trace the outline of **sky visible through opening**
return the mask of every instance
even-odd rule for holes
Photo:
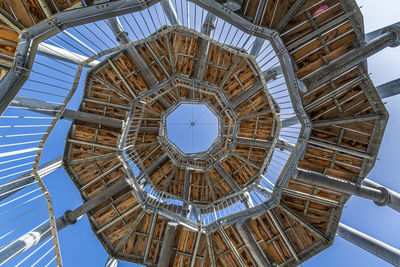
[[[168,115],[166,120],[167,124],[167,131],[168,139],[176,145],[183,152],[188,154],[202,152],[208,150],[216,139],[218,135],[218,120],[214,113],[204,104],[190,104],[182,103],[174,110]]]
[[[346,205],[341,219],[344,223],[395,247],[400,248],[400,232],[398,228],[400,214],[388,208],[377,206],[371,201],[356,197],[352,197]],[[64,266],[103,266],[108,256],[104,249],[91,230],[86,215],[74,225],[68,227],[59,233],[59,237]],[[396,191],[400,191],[400,185],[398,173],[398,150],[400,146],[400,141],[398,137],[400,121],[400,96],[385,99],[390,117],[377,161],[368,177]],[[389,264],[340,238],[336,238],[333,246],[301,265],[306,267],[317,266],[389,266]],[[61,216],[66,210],[78,207],[83,201],[71,180],[61,168],[44,179],[52,198],[56,217]],[[363,6],[361,10],[364,16],[366,33],[400,20],[398,15],[399,5],[398,0],[373,1],[357,0],[358,5]],[[400,77],[400,48],[388,48],[368,59],[370,76],[376,86]],[[64,149],[66,132],[70,125],[70,121],[60,120],[46,145],[42,159],[42,163],[60,155]],[[181,139],[187,139],[190,145],[193,141],[193,148],[189,147],[192,151],[196,149],[195,145],[203,143],[194,141],[204,137],[210,133],[211,126],[201,127],[201,123],[197,125],[200,131],[193,129],[193,133],[198,133],[197,139],[191,136],[190,127]],[[80,102],[82,95],[82,83],[84,79],[86,70],[84,70],[79,90],[67,108],[76,109]],[[53,61],[42,58],[42,62],[49,64],[54,68],[66,69],[63,62],[55,65]],[[191,108],[186,108],[181,116],[187,116],[191,119]],[[142,266],[126,262],[120,262],[118,267],[131,266]],[[193,107],[193,113],[195,120],[202,112],[195,112]],[[180,123],[194,122],[192,120],[184,120]],[[21,90],[20,94],[27,94],[27,90]],[[41,67],[36,64],[35,68],[38,72]],[[40,96],[32,93],[32,97],[40,98]],[[50,92],[54,93],[55,88],[49,88]],[[29,84],[25,84],[23,88],[30,88]],[[14,111],[15,115],[20,115],[19,111]],[[4,266],[16,266],[11,263]],[[7,128],[7,135],[12,132]],[[202,16],[197,16],[199,22]],[[105,26],[103,30],[109,30]],[[41,88],[46,87],[42,83]],[[55,103],[59,99],[54,98]],[[72,71],[67,68],[68,72]]]

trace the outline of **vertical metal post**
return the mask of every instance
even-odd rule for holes
[[[167,225],[165,232],[164,238],[160,254],[159,261],[157,265],[159,267],[165,267],[169,266],[170,255],[172,250],[172,247],[174,242],[176,230],[178,225],[176,222],[170,221]]]
[[[393,247],[371,237],[348,226],[340,223],[337,231],[337,235],[348,241],[365,250],[373,254],[391,264],[395,266],[400,266],[400,250]]]

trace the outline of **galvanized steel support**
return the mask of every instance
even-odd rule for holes
[[[10,106],[22,108],[28,110],[35,112],[52,116],[56,115],[58,111],[58,107],[47,102],[24,96],[17,95],[11,102]],[[123,123],[122,120],[94,114],[66,109],[63,114],[61,118],[72,120],[78,120],[90,123],[98,123],[102,124],[106,126],[117,128],[121,128]]]
[[[249,250],[251,254],[254,258],[258,265],[259,266],[271,266],[267,258],[255,239],[252,234],[249,228],[245,222],[239,222],[241,223],[237,223],[236,227],[240,235],[244,241]]]
[[[167,18],[171,24],[171,25],[180,24],[180,22],[176,12],[170,0],[161,0],[160,3]]]
[[[0,201],[1,201],[7,198],[28,186],[33,183],[34,183],[35,179],[34,175],[29,171],[4,184],[0,185]],[[42,178],[47,175],[61,167],[62,163],[62,156],[60,156],[39,166],[37,170],[39,176]]]
[[[386,98],[400,94],[400,79],[397,79],[378,86],[376,88],[379,95],[382,99]]]
[[[165,267],[169,266],[170,256],[175,237],[176,230],[178,225],[176,222],[170,221],[168,223],[166,228],[161,250],[158,264],[156,265],[159,267]]]
[[[389,263],[395,266],[400,266],[400,250],[371,237],[348,226],[340,223],[337,231],[337,235],[348,241],[365,250],[384,260]]]
[[[46,43],[42,43],[38,45],[37,52],[40,55],[48,57],[53,59],[65,61],[70,63],[79,64],[88,59],[88,57],[72,52],[66,49],[55,46]],[[94,67],[100,63],[99,61],[95,60],[84,66],[87,67]]]
[[[400,194],[379,186],[377,183],[375,187],[367,186],[360,184],[334,178],[327,176],[321,174],[297,170],[296,179],[313,184],[324,187],[344,193],[358,196],[373,200],[377,205],[383,206],[387,206],[399,212],[400,212]],[[371,181],[367,180],[366,184],[371,186]]]
[[[36,228],[17,239],[0,248],[0,265],[1,265],[47,239],[52,237],[50,223],[45,223]],[[56,225],[57,231],[60,231],[69,225],[74,224],[80,217],[96,207],[129,185],[125,180],[121,180],[100,193],[77,208],[71,211],[67,211],[64,215],[56,219]]]
[[[389,46],[396,46],[400,44],[400,28],[397,26],[388,26],[383,34],[360,47],[349,52],[333,61],[327,65],[315,71],[301,79],[301,80],[308,89],[311,89],[331,79],[347,70],[352,67],[362,62],[371,56],[385,48]]]
[[[105,267],[117,267],[118,265],[118,260],[112,257],[109,257],[107,260],[106,265],[105,263]]]
[[[132,60],[137,64],[141,71],[146,81],[148,87],[150,88],[158,82],[155,76],[137,50],[134,46],[130,46],[127,51]],[[110,28],[114,34],[117,40],[121,45],[130,43],[130,38],[129,40],[128,34],[123,28],[118,18],[114,17],[107,20]]]
[[[266,40],[257,37],[256,38],[251,49],[250,54],[251,55],[252,55],[257,58],[265,41]]]

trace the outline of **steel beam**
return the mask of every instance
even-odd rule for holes
[[[53,59],[65,61],[70,63],[79,64],[88,59],[88,57],[70,51],[66,49],[45,43],[40,43],[37,49],[37,53],[43,56],[45,56]],[[84,66],[87,67],[93,67],[97,66],[100,62],[96,60],[95,60]]]
[[[400,44],[400,28],[396,26],[392,26],[387,28],[383,34],[362,46],[351,51],[333,61],[321,68],[313,72],[301,79],[301,81],[308,89],[312,89],[321,84],[332,79],[345,71],[367,59],[369,57],[389,46],[396,46]]]
[[[251,55],[252,55],[256,58],[257,58],[265,41],[264,39],[256,37],[256,38],[251,49],[250,54]]]
[[[271,141],[267,140],[251,139],[239,137],[236,139],[237,144],[245,145],[250,146],[255,146],[265,148],[269,148],[271,145]],[[285,140],[281,139],[279,139],[276,144],[276,147],[280,149],[289,151],[293,151],[295,145]]]
[[[35,178],[31,171],[29,171],[4,184],[0,185],[0,201],[1,201],[7,198],[35,182]],[[42,178],[61,167],[62,163],[62,156],[60,156],[39,166],[37,171],[40,178]]]
[[[107,260],[106,265],[105,263],[105,267],[117,267],[118,265],[118,260],[112,257],[109,257]]]
[[[386,98],[400,94],[400,79],[397,79],[378,86],[376,88],[379,95],[382,99]]]
[[[377,189],[385,191],[389,196],[390,200],[386,205],[395,210],[398,212],[400,212],[400,194],[381,185],[377,183],[366,178],[362,180],[361,184],[368,187]],[[380,202],[374,202],[378,205],[382,206],[382,203]]]
[[[44,101],[20,95],[19,95],[13,99],[10,106],[15,107],[22,108],[31,111],[47,115],[54,116],[59,112],[58,107],[54,105]],[[105,126],[116,128],[122,128],[123,121],[118,119],[108,117],[89,113],[79,111],[75,111],[68,109],[66,109],[61,117],[68,120],[77,120],[86,122],[91,123],[102,124]]]
[[[213,246],[212,240],[212,236],[209,234],[208,233],[206,238],[207,242],[208,250],[211,266],[214,267],[216,266],[216,262],[215,257]]]
[[[267,213],[280,234],[284,242],[287,246],[289,250],[298,263],[300,260],[295,250],[286,233],[281,226],[280,222],[273,211],[269,210],[268,209]]]
[[[296,0],[296,1],[288,11],[282,19],[278,24],[275,29],[278,33],[281,33],[282,31],[287,25],[295,14],[298,12],[305,2],[305,0]]]
[[[345,117],[332,119],[326,120],[320,120],[312,121],[313,128],[314,127],[320,127],[324,126],[337,125],[351,123],[356,123],[370,120],[374,120],[378,119],[382,116],[378,114],[367,114],[369,115],[364,115]]]
[[[236,227],[240,235],[244,241],[250,252],[250,253],[254,258],[258,265],[259,266],[271,266],[271,265],[267,258],[255,239],[246,223],[245,222],[241,222],[236,224]]]
[[[167,226],[165,232],[161,250],[159,260],[157,267],[167,267],[169,266],[170,256],[175,237],[176,231],[178,224],[178,223],[171,221],[167,223]]]
[[[372,32],[370,32],[366,34],[365,35],[365,41],[368,42],[369,42],[374,39],[378,37],[384,33],[384,30],[388,27],[383,27],[385,28],[381,28]],[[389,26],[396,26],[400,27],[400,22],[396,22],[398,23],[395,23]]]
[[[231,102],[233,107],[235,108],[243,102],[243,101],[248,99],[256,93],[264,88],[263,85],[262,81],[259,80],[256,82],[247,89],[246,90],[241,92],[240,94],[233,98]],[[267,83],[271,80],[276,79],[277,74],[278,76],[282,71],[280,67],[278,68],[272,68],[266,72],[262,73],[264,74],[264,78]]]
[[[219,230],[219,232],[224,240],[225,240],[225,242],[228,246],[232,252],[232,253],[241,267],[245,267],[246,265],[243,260],[240,254],[234,245],[225,231],[223,227],[222,226]]]
[[[313,102],[304,107],[306,111],[308,111],[320,105],[343,92],[348,90],[353,87],[361,83],[361,82],[367,77],[363,74],[349,82],[330,92],[319,98]]]
[[[372,155],[355,150],[347,148],[329,143],[323,142],[318,140],[310,139],[307,142],[310,144],[316,145],[336,151],[348,154],[365,159],[370,159],[371,161],[374,157]]]
[[[165,14],[171,25],[179,24],[179,25],[181,24],[178,17],[176,12],[170,0],[161,0],[160,3]]]
[[[239,191],[240,189],[238,185],[234,179],[233,181],[233,179],[222,166],[219,163],[214,166],[215,169],[221,176],[225,181],[231,188],[234,191]]]
[[[158,82],[156,78],[151,70],[134,46],[131,46],[126,49],[128,54],[135,63],[140,69],[148,87],[150,88],[157,84]],[[114,17],[107,20],[108,21],[108,25],[115,36],[117,40],[121,45],[130,43],[131,42],[128,36],[128,34],[123,28],[118,18]]]
[[[200,46],[198,52],[198,61],[196,67],[195,73],[194,74],[194,78],[197,79],[202,80],[205,72],[207,61],[208,53],[210,45],[210,42],[207,40],[202,38],[198,38],[200,43]],[[202,26],[201,33],[206,34],[204,35],[210,36],[212,32],[215,28],[215,24],[217,17],[213,14],[209,12],[208,12]],[[193,89],[189,91],[193,92]],[[191,95],[193,95],[192,92]]]
[[[150,166],[145,169],[145,172],[149,175],[166,159],[168,157],[167,154],[162,154],[164,155],[159,156],[159,158],[153,162]]]
[[[397,193],[380,186],[376,182],[374,187],[373,182],[368,180],[364,184],[354,183],[349,181],[338,179],[320,174],[316,173],[308,172],[301,170],[297,170],[296,179],[304,182],[314,184],[314,185],[326,187],[333,190],[352,195],[354,195],[372,200],[378,205],[383,206],[387,206],[399,212],[400,212],[400,194]]]
[[[4,264],[13,258],[25,252],[40,243],[52,237],[50,223],[45,223],[15,240],[5,245],[0,248],[0,265]],[[62,216],[56,219],[56,225],[57,231],[60,231],[69,225],[74,224],[80,217],[96,207],[129,185],[124,179],[123,179],[101,192],[91,199],[87,201],[77,208],[72,211],[68,211]]]
[[[184,203],[183,204],[182,215],[186,217],[187,216],[189,216],[190,212],[189,208],[188,203],[190,199],[190,188],[192,177],[192,171],[187,168],[185,170],[184,184],[183,191],[183,199]]]
[[[400,266],[400,250],[393,247],[380,241],[369,236],[346,225],[340,223],[337,231],[337,235],[348,241],[365,250],[389,263],[395,266]]]
[[[202,233],[199,231],[198,230],[193,252],[190,264],[190,267],[194,267],[196,262],[196,259],[199,247],[201,237]]]
[[[152,241],[153,241],[154,232],[156,224],[158,217],[157,213],[153,213],[152,218],[149,235],[148,234],[148,238],[145,249],[145,253],[143,259],[143,264],[147,264],[146,263],[148,260],[150,250]]]

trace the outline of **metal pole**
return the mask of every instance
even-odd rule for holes
[[[379,95],[382,99],[390,97],[396,95],[400,94],[400,79],[397,79],[378,86],[376,88]]]
[[[393,247],[371,237],[348,226],[340,223],[337,231],[337,235],[348,241],[365,250],[384,260],[389,263],[395,266],[400,266],[400,250]]]
[[[109,257],[107,260],[106,265],[105,263],[105,267],[117,267],[118,265],[118,260],[112,257]]]
[[[398,26],[388,26],[383,34],[360,47],[351,51],[340,57],[316,71],[315,71],[301,79],[301,80],[308,89],[311,89],[331,79],[347,70],[352,67],[360,63],[376,53],[389,46],[395,47],[400,44],[400,30]]]
[[[128,54],[136,65],[140,68],[144,78],[149,88],[154,85],[158,82],[156,78],[151,70],[134,46],[127,47]],[[117,40],[121,44],[127,44],[131,42],[128,36],[128,34],[123,28],[118,18],[114,17],[107,20],[110,28],[114,34]]]
[[[7,198],[21,190],[31,184],[35,181],[35,177],[32,175],[31,171],[29,171],[4,184],[0,185],[0,201],[1,201]],[[38,173],[41,178],[47,175],[61,167],[62,163],[62,156],[58,157],[45,163],[38,167]]]
[[[338,179],[326,176],[321,174],[308,172],[300,170],[298,169],[296,179],[302,181],[324,187],[344,193],[358,196],[373,200],[377,205],[384,206],[388,206],[396,211],[400,212],[400,196],[399,194],[380,186],[374,187],[367,186],[358,184],[348,181]],[[371,184],[372,181],[367,180],[366,184]]]
[[[362,181],[362,185],[363,185],[380,190],[386,191],[388,194],[390,199],[388,203],[386,205],[395,210],[399,212],[400,212],[400,194],[381,185],[377,183],[366,178],[363,180]],[[375,202],[378,206],[382,206],[382,203],[378,202]]]
[[[50,223],[46,223],[29,232],[17,239],[0,248],[0,265],[4,264],[8,261],[33,247],[51,237],[51,228]],[[123,179],[113,185],[100,193],[77,208],[72,211],[68,211],[62,216],[56,219],[56,225],[57,231],[60,231],[69,225],[74,224],[80,217],[96,207],[129,185],[124,179]]]
[[[257,37],[256,38],[250,52],[250,55],[252,55],[257,58],[257,57],[259,54],[263,45],[265,40]]]
[[[242,223],[237,223],[236,227],[240,235],[244,241],[250,252],[250,253],[254,258],[258,265],[259,266],[271,266],[267,258],[255,239],[252,234],[249,228],[245,222],[240,222]]]
[[[13,99],[10,106],[23,108],[31,111],[47,115],[54,116],[58,113],[58,107],[54,105],[47,102],[24,96],[19,95]],[[63,114],[62,118],[70,120],[78,120],[90,123],[98,123],[102,124],[106,126],[117,128],[121,128],[123,121],[121,120],[104,116],[66,109]]]
[[[176,12],[170,0],[161,0],[161,2],[160,3],[167,18],[171,24],[172,25],[179,24],[179,25],[181,24],[178,17]]]
[[[38,54],[54,59],[65,61],[70,63],[79,64],[88,59],[88,57],[78,54],[62,48],[45,43],[41,43],[38,45],[37,52]],[[94,67],[100,63],[99,61],[95,60],[84,66],[87,67]]]
[[[165,267],[169,266],[170,255],[172,250],[172,247],[174,242],[176,230],[178,223],[171,221],[167,223],[167,226],[165,232],[164,238],[160,254],[159,261],[157,265],[157,267]]]

